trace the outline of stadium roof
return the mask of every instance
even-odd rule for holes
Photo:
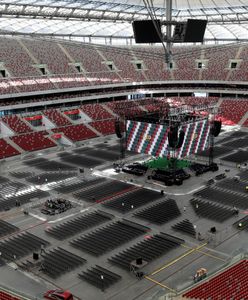
[[[133,33],[131,23],[134,20],[145,19],[150,19],[145,3],[149,4],[153,7],[153,11],[158,18],[165,18],[166,6],[166,0],[157,0],[150,2],[151,0],[67,0],[60,1],[50,0],[0,0],[0,31],[4,34],[21,34],[39,36],[44,36],[76,39],[88,42],[114,43],[116,42],[126,44],[133,43]],[[173,20],[180,21],[190,18],[207,19],[208,23],[205,35],[205,42],[219,42],[248,41],[248,4],[247,0],[172,0],[172,14]]]

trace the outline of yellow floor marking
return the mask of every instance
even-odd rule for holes
[[[185,257],[202,248],[206,246],[208,244],[206,243],[203,244],[198,246],[199,247],[193,248],[192,248],[188,251],[184,253],[177,258],[172,261],[169,263],[160,268],[149,275],[154,275],[160,272],[165,269],[174,264]]]
[[[169,287],[151,278],[147,276],[145,276],[143,277],[150,281],[158,285],[171,291],[172,292],[176,293],[176,291]]]
[[[226,260],[211,254],[200,250],[194,250],[197,252],[201,253],[205,255],[221,261],[225,262]],[[184,245],[180,245],[183,246],[185,248],[190,249],[194,249],[192,248]]]

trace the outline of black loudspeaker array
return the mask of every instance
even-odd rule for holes
[[[182,145],[184,141],[185,132],[182,130],[180,130],[179,135],[178,144],[177,142],[176,148],[181,148]]]
[[[161,28],[161,24],[160,20],[153,20],[155,21],[149,20],[136,20],[138,21],[133,21],[132,25],[134,34],[135,42],[138,43],[161,43],[161,39],[162,33]]]
[[[212,135],[213,133],[214,137],[217,137],[219,134],[221,130],[222,122],[220,121],[214,121],[212,129]]]
[[[115,132],[118,138],[122,138],[121,128],[120,123],[120,121],[116,120],[115,123]]]
[[[168,139],[169,145],[171,148],[175,148],[177,144],[178,140],[178,127],[176,126],[171,126],[169,131],[168,134]]]
[[[205,32],[207,24],[207,20],[193,19],[189,19],[185,22],[177,22],[174,29],[173,42],[178,42],[182,43],[187,42],[203,42]],[[164,39],[161,27],[164,24],[158,19],[154,20],[137,20],[132,22],[133,29],[135,41],[137,43],[162,43],[161,39],[166,42],[166,39]]]
[[[168,138],[169,146],[172,148],[177,148],[177,149],[181,148],[181,147],[183,143],[185,134],[183,130],[180,130],[179,134],[179,138],[178,135],[178,127],[176,126],[171,126],[171,127],[168,134]]]

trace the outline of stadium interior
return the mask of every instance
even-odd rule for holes
[[[65,0],[61,1],[7,0],[0,2],[0,300],[39,300],[43,299],[80,300],[248,300],[248,43],[248,3],[240,0],[168,0],[164,1],[134,0]],[[190,28],[190,22],[202,20],[205,25],[202,41],[196,39],[199,29],[196,24]],[[142,42],[149,38],[153,41],[157,35],[158,42]],[[148,23],[154,32],[149,36],[149,29]]]

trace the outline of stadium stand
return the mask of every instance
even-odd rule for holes
[[[96,129],[98,131],[104,135],[108,135],[116,133],[115,132],[115,125],[114,120],[106,120],[102,121],[98,121],[92,122],[89,124]]]
[[[54,109],[50,109],[50,110],[43,111],[44,115],[46,115],[52,122],[58,126],[72,125],[71,124],[71,122],[61,114],[58,110]]]
[[[85,104],[80,107],[82,111],[88,115],[88,116],[94,120],[100,120],[109,119],[113,118],[113,115],[112,115],[107,111],[103,108],[101,104]]]
[[[199,77],[199,69],[196,68],[196,59],[200,59],[200,51],[197,53],[195,53],[193,48],[188,47],[188,48],[183,47],[175,50],[175,55],[186,53],[188,51],[192,52],[192,55],[189,57],[183,57],[180,59],[175,61],[176,67],[175,65],[175,69],[173,69],[173,75],[176,81],[177,80],[182,80],[182,78],[185,80],[197,80]]]
[[[26,53],[24,49],[20,44],[17,39],[7,38],[2,38],[1,36],[0,41],[0,61],[4,63],[11,76],[16,77],[35,76],[40,75],[40,74],[36,68],[32,67],[32,63],[30,60],[30,56]],[[13,57],[15,58],[13,61]]]
[[[204,300],[213,299],[236,299],[234,300],[243,299],[247,299],[248,295],[247,285],[248,267],[248,260],[244,260],[229,268],[223,272],[212,278],[208,280],[202,284],[183,294],[184,299],[200,299]]]
[[[78,125],[73,125],[62,127],[52,129],[53,132],[56,133],[60,132],[64,133],[64,135],[72,141],[75,142],[75,141],[79,141],[96,137],[97,136],[95,132],[92,131],[84,125],[82,124],[76,124]]]
[[[46,131],[39,131],[41,132],[36,132],[28,133],[16,136],[9,138],[24,150],[27,151],[34,151],[48,148],[56,146],[56,144],[51,140],[45,136],[47,134]]]
[[[246,77],[246,67],[247,45],[241,45],[240,46],[234,45],[225,47],[225,51],[216,47],[209,48],[205,47],[198,48],[186,47],[174,49],[175,56],[179,56],[174,61],[175,65],[172,69],[168,69],[161,58],[163,54],[162,48],[153,47],[147,48],[138,47],[135,51],[124,47],[120,53],[114,50],[110,51],[106,46],[102,46],[100,50],[91,45],[80,46],[63,42],[57,43],[50,41],[46,41],[34,40],[22,38],[18,40],[14,38],[1,38],[0,45],[2,45],[0,55],[0,59],[5,65],[9,73],[10,77],[0,81],[0,90],[1,94],[8,93],[27,92],[32,91],[61,88],[76,87],[100,84],[121,82],[125,81],[132,82],[175,80],[186,80],[223,81],[227,80],[244,81]],[[240,64],[237,69],[230,69],[230,61],[236,58],[239,53]],[[197,68],[197,64],[198,60],[203,60],[206,64],[202,69]],[[11,55],[18,58],[17,63],[13,63],[8,57]],[[46,74],[42,74],[39,66],[44,67]],[[112,71],[108,66],[110,61],[113,65]],[[192,51],[191,57],[183,54]],[[76,64],[80,64],[81,71],[77,70]],[[136,61],[142,66],[139,70]],[[156,55],[161,55],[157,60]],[[154,59],[150,54],[154,53]]]
[[[233,125],[238,124],[241,119],[248,110],[248,102],[247,100],[243,100],[225,99],[221,104],[220,108],[224,119],[222,121],[224,124],[229,125]]]
[[[19,116],[15,115],[10,115],[2,118],[1,120],[5,123],[13,130],[17,133],[19,134],[24,133],[30,132],[32,131],[30,127],[19,118]]]
[[[113,47],[113,51],[106,51],[103,53],[107,59],[109,61],[113,61],[119,75],[126,81],[143,81],[146,79],[142,73],[142,70],[138,70],[135,64],[136,63],[133,63],[134,59],[133,55],[129,49],[127,49],[126,54],[114,49]]]
[[[20,154],[20,152],[14,148],[3,139],[0,139],[0,159],[1,159],[13,156]]]
[[[50,74],[61,74],[76,73],[76,70],[72,68],[69,64],[69,60],[67,56],[62,52],[57,43],[55,43],[48,41],[43,40],[41,41],[37,40],[34,42],[31,40],[25,39],[23,41],[26,46],[36,59],[39,64],[46,65],[47,65],[49,75]]]
[[[1,291],[0,289],[0,299],[3,300],[21,300],[21,298],[14,296],[4,291]]]
[[[207,68],[205,69],[201,69],[203,70],[202,77],[203,80],[211,80],[221,80],[225,81],[227,77],[229,64],[229,60],[232,58],[235,58],[238,48],[234,46],[235,47],[226,47],[224,51],[220,49],[213,47],[209,49],[205,50],[203,49],[204,53],[204,57],[207,61]]]

